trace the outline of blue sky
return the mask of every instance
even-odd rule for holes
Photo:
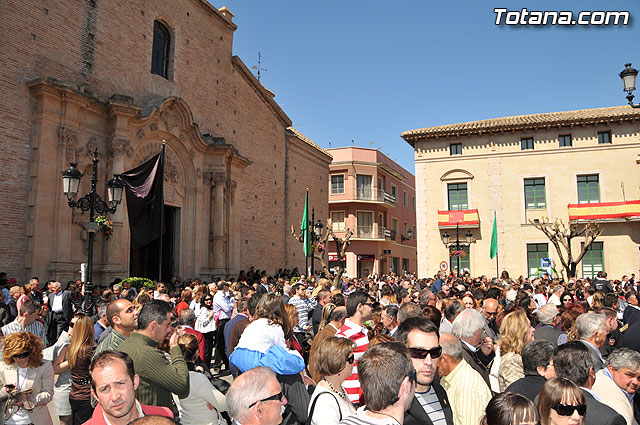
[[[258,51],[262,53],[262,83],[276,94],[276,100],[290,117],[296,128],[324,148],[354,145],[378,148],[408,170],[414,173],[413,150],[399,135],[404,130],[506,116],[620,105],[627,103],[618,74],[629,61],[640,70],[640,2],[636,0],[620,1],[563,1],[467,0],[442,2],[426,1],[362,1],[208,0],[216,7],[227,6],[235,16],[234,52],[250,67],[257,64]],[[548,26],[540,27],[495,25],[495,7],[548,11],[630,11],[632,21],[626,26]]]

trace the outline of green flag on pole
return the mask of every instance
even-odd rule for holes
[[[303,239],[303,250],[305,257],[309,257],[311,254],[311,243],[308,214],[308,190],[305,197],[305,203],[302,221],[301,226],[301,236]]]
[[[497,222],[496,213],[494,210],[494,219],[492,235],[490,249],[490,258],[492,259],[496,256],[498,252],[497,229]]]

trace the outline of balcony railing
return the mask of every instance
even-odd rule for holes
[[[396,199],[392,194],[386,193],[383,189],[355,187],[353,188],[346,188],[344,193],[332,193],[329,202],[344,202],[349,198],[353,200],[377,202],[388,204],[392,206],[395,205]],[[331,197],[339,195],[343,199],[336,199]]]
[[[386,240],[387,239],[395,241],[396,240],[397,232],[396,230],[388,229],[386,229],[384,235]]]
[[[372,226],[358,226],[356,230],[356,237],[360,238],[369,239],[383,239],[385,234],[385,229],[381,226],[376,225]]]
[[[621,221],[640,220],[640,200],[632,200],[634,201],[589,203],[581,204],[568,204],[569,221],[586,221],[590,220],[597,221]]]

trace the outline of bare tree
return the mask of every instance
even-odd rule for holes
[[[547,217],[540,220],[528,220],[532,225],[544,233],[554,246],[563,267],[562,275],[568,278],[572,278],[576,276],[576,269],[591,245],[602,232],[601,226],[593,221],[589,221],[581,223],[565,223],[560,219],[555,219],[552,223]],[[571,240],[577,237],[584,237],[584,242],[578,256],[574,258],[572,251]]]
[[[345,254],[350,242],[353,232],[350,228],[346,228],[344,237],[338,237],[334,232],[332,228],[332,224],[329,218],[323,234],[318,239],[317,243],[321,244],[325,247],[322,251],[313,249],[312,253],[312,257],[320,261],[324,275],[331,280],[333,285],[337,288],[346,268],[346,264],[344,260]],[[336,272],[332,273],[325,258],[325,254],[328,250],[328,242],[331,237],[335,243],[337,248],[338,266]],[[292,224],[291,231],[292,236],[300,242],[304,243],[303,234],[297,235],[294,227]]]

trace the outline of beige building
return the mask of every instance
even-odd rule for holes
[[[416,272],[416,216],[415,181],[413,175],[377,149],[354,147],[345,147],[326,150],[334,157],[330,166],[329,187],[329,210],[334,232],[339,236],[343,236],[346,229],[350,229],[354,232],[346,254],[346,276],[365,278],[371,274],[388,274],[392,271],[397,274]],[[337,255],[334,244],[330,240],[328,249],[329,267],[337,266]]]
[[[80,264],[87,261],[87,233],[83,226],[89,216],[69,207],[62,191],[61,173],[73,161],[84,174],[78,196],[90,192],[91,155],[97,148],[99,160],[97,191],[106,200],[106,182],[114,174],[136,167],[159,151],[166,140],[165,191],[165,232],[163,242],[163,279],[238,275],[239,270],[252,266],[272,273],[280,267],[304,267],[300,244],[290,236],[291,225],[299,228],[306,187],[317,188],[310,195],[320,217],[328,216],[327,177],[331,156],[291,127],[291,120],[274,99],[275,95],[259,82],[240,58],[233,55],[233,39],[236,28],[231,11],[200,0],[103,2],[69,0],[50,2],[8,0],[0,3],[0,24],[4,37],[0,84],[0,147],[0,197],[4,205],[0,212],[0,270],[21,281],[35,275],[42,280],[79,278]],[[108,214],[114,225],[113,238],[97,235],[94,254],[94,284],[132,275],[158,278],[158,243],[134,250],[130,244],[125,201],[114,214]]]
[[[577,269],[578,276],[592,276],[602,269],[613,278],[638,272],[640,265],[640,169],[639,110],[626,106],[617,107],[517,116],[425,128],[403,132],[402,137],[415,149],[418,252],[418,272],[421,277],[433,276],[444,261],[448,267],[456,264],[456,258],[451,258],[442,240],[443,233],[447,232],[455,241],[457,224],[461,241],[469,231],[474,240],[462,261],[461,269],[469,269],[472,275],[496,276],[496,259],[489,259],[494,213],[497,217],[499,270],[507,269],[512,276],[539,274],[542,258],[550,258],[558,271],[562,268],[553,246],[543,233],[530,224],[529,220],[547,218],[573,222],[592,219],[602,225],[603,235],[598,238]],[[575,238],[572,246],[574,253],[580,251],[581,239]]]

